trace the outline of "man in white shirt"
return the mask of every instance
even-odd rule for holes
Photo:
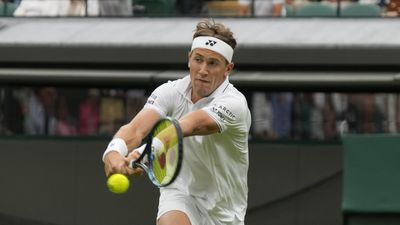
[[[181,79],[166,83],[160,86],[152,93],[143,109],[126,125],[121,127],[111,142],[122,140],[124,144],[123,148],[131,150],[137,148],[156,122],[165,115],[178,119],[184,135],[184,155],[182,169],[174,183],[169,186],[160,189],[160,197],[157,221],[157,225],[243,225],[247,206],[248,134],[250,128],[251,118],[245,97],[229,82],[228,77],[234,66],[232,62],[233,51],[236,46],[236,41],[231,31],[223,25],[209,21],[202,21],[197,24],[188,61],[189,75]],[[118,147],[112,148],[108,147],[103,157],[107,177],[114,173],[134,174],[139,172],[129,168],[129,162],[139,157],[138,151],[132,151],[128,154]]]
[[[17,8],[14,13],[14,16],[19,17],[26,17],[33,16],[31,17],[40,16],[48,17],[65,16],[86,16],[86,2],[83,0],[22,0]],[[99,9],[98,0],[88,0],[87,3],[88,6],[87,11],[88,15],[93,16],[99,16]]]
[[[38,16],[52,17],[61,16],[86,16],[86,14],[89,16],[133,16],[131,0],[64,0],[22,0],[17,8],[14,13],[14,16],[28,17],[31,16],[33,17]]]
[[[277,17],[284,16],[282,13],[284,8],[285,0],[238,0],[240,8],[239,13],[242,16],[253,16],[254,12],[254,16],[258,16]]]

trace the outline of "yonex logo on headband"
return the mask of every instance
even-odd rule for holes
[[[207,45],[214,46],[217,42],[212,40],[208,40],[205,44]]]
[[[234,51],[232,47],[223,41],[214,37],[210,36],[199,36],[201,37],[196,37],[193,41],[192,45],[191,50],[192,51],[197,48],[203,48],[208,49],[220,54],[221,55],[229,62],[233,61],[232,60],[233,54]]]

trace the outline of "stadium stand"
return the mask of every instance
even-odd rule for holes
[[[231,1],[211,1],[207,2],[207,13],[211,16],[238,16],[239,14],[239,4],[237,0],[233,1],[229,0]]]
[[[293,5],[289,4],[284,4],[283,9],[284,13],[283,11],[282,16],[289,17],[293,17],[295,13],[295,9]]]
[[[296,17],[334,17],[337,15],[336,10],[335,8],[331,6],[324,3],[316,2],[312,2],[302,5],[300,5],[293,15]]]
[[[381,9],[378,5],[372,4],[365,4],[353,3],[343,5],[340,12],[340,16],[343,17],[380,17],[382,16]]]
[[[167,16],[171,16],[175,14],[175,7],[176,1],[174,0],[134,0],[132,1],[134,9],[135,8],[141,8],[143,15],[157,17],[161,16],[162,17]]]
[[[8,2],[4,2],[4,3],[0,1],[0,16],[4,16],[8,17],[13,15],[13,13],[16,9],[17,8],[17,4],[16,3]]]

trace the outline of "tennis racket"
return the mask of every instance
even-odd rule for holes
[[[182,131],[177,120],[170,117],[165,117],[157,122],[147,137],[146,146],[138,159],[131,162],[130,167],[135,168],[140,167],[147,173],[152,183],[158,187],[162,187],[167,186],[173,182],[179,174],[181,167],[183,156],[183,138]]]

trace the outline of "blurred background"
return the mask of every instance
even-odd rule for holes
[[[101,158],[107,144],[119,127],[131,120],[142,107],[153,89],[162,83],[188,75],[187,60],[193,32],[198,21],[205,18],[211,18],[230,27],[239,43],[234,56],[235,68],[229,79],[246,97],[253,117],[250,135],[249,202],[246,225],[283,225],[400,224],[399,180],[396,176],[400,170],[400,135],[400,25],[398,0],[323,0],[319,1],[307,0],[0,0],[0,183],[0,224],[43,225],[96,225],[155,224],[158,201],[158,190],[145,178],[133,180],[131,189],[124,195],[114,195],[107,191]]]

